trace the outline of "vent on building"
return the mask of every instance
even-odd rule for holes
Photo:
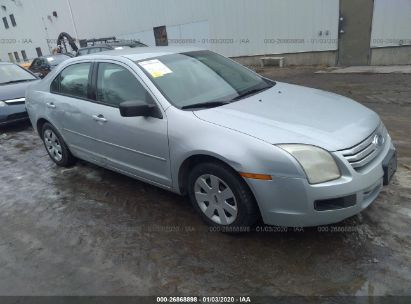
[[[17,62],[20,62],[20,58],[18,52],[14,52],[14,56]]]
[[[40,57],[42,56],[42,52],[40,47],[38,47],[36,48],[37,56]]]
[[[13,14],[11,14],[9,15],[11,22],[12,26],[15,27],[17,25]]]
[[[25,50],[21,50],[21,53],[24,61],[28,61],[28,60]]]
[[[4,25],[4,26],[7,30],[9,27],[9,25],[6,17],[4,17],[2,18]]]

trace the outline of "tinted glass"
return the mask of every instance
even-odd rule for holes
[[[145,101],[150,104],[151,98],[144,88],[134,75],[126,69],[118,65],[109,63],[99,63],[97,82],[97,100],[104,103],[117,107],[122,101]]]
[[[50,88],[50,92],[55,93],[59,93],[60,89],[60,75],[58,75],[52,82]]]
[[[88,49],[83,49],[78,51],[78,56],[86,55],[88,53]]]
[[[89,54],[101,52],[101,48],[90,48],[89,51],[88,55]]]
[[[141,68],[152,80],[174,106],[181,107],[205,102],[218,101],[229,101],[247,91],[257,89],[268,87],[267,81],[255,73],[229,59],[209,51],[197,51],[191,52],[167,55],[140,61],[137,63]]]
[[[75,64],[68,67],[63,70],[60,74],[60,93],[67,95],[73,96],[74,97],[87,98],[88,84],[88,80],[91,63],[78,63],[80,64]]]
[[[41,60],[37,58],[35,59],[34,59],[30,67],[31,68],[36,68],[40,66],[41,64]]]

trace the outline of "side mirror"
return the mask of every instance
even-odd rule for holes
[[[126,101],[121,103],[120,102],[119,108],[121,116],[126,117],[136,117],[140,116],[147,117],[151,117],[158,118],[162,119],[162,115],[160,110],[158,109],[156,105],[152,104],[147,104],[146,102],[142,101]]]

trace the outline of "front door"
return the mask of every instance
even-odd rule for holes
[[[373,11],[373,0],[340,0],[340,12],[339,35],[338,65],[344,66],[363,65],[368,65],[370,60],[370,47],[371,31]]]
[[[94,100],[90,101],[77,99],[71,103],[71,108],[66,114],[67,119],[65,125],[70,137],[76,138],[76,147],[80,153],[88,153],[85,157],[112,169],[167,187],[171,187],[171,179],[167,130],[167,121],[165,115],[162,119],[151,117],[121,117],[119,109],[119,104],[124,101],[135,100],[154,102],[153,98],[136,77],[133,72],[123,65],[106,62],[100,62],[95,70],[98,74],[93,77],[96,88]]]

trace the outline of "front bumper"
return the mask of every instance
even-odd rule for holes
[[[1,107],[0,108],[0,126],[2,126],[8,124],[26,120],[28,119],[28,116],[24,102],[23,104],[8,105]]]
[[[384,175],[383,162],[396,151],[389,137],[381,153],[360,171],[355,171],[339,152],[333,153],[337,160],[344,169],[340,178],[336,180],[314,185],[309,184],[306,178],[279,177],[273,176],[271,181],[246,179],[255,196],[263,219],[266,224],[291,227],[300,227],[315,226],[336,223],[354,215],[365,209],[376,199],[382,188]],[[318,210],[318,201],[329,202],[341,202],[340,206],[331,210]]]

